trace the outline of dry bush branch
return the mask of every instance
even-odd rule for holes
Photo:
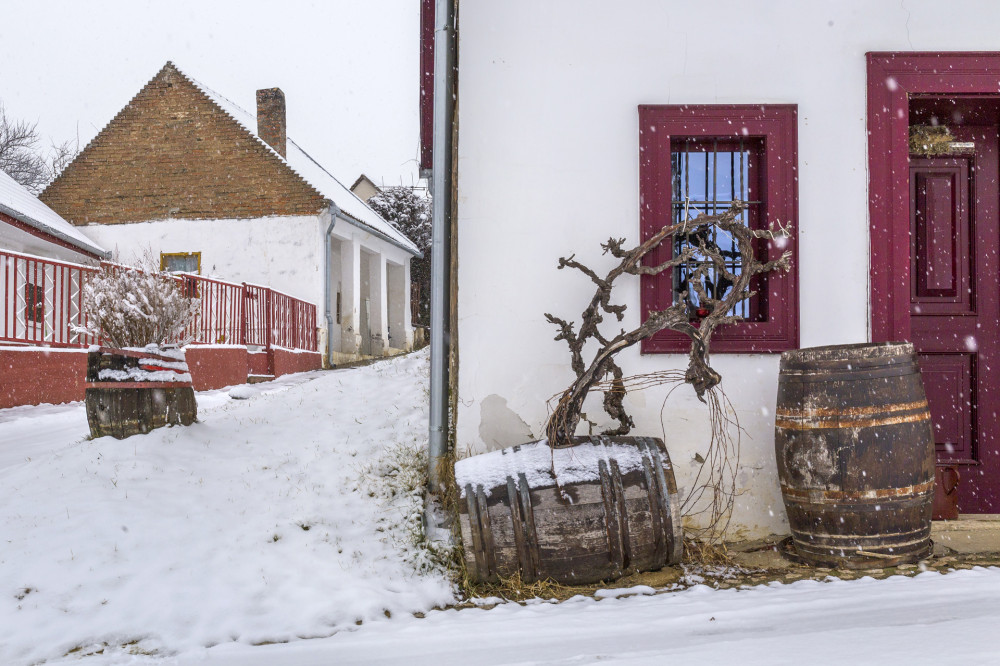
[[[721,381],[721,376],[710,367],[708,360],[711,337],[718,326],[739,321],[739,317],[732,314],[736,305],[754,295],[750,287],[753,278],[762,273],[790,269],[790,253],[786,252],[777,260],[762,262],[756,257],[753,239],[772,239],[789,234],[788,227],[752,231],[741,220],[746,204],[737,201],[726,212],[716,215],[705,215],[664,227],[636,248],[624,249],[624,239],[612,238],[602,245],[602,250],[620,261],[603,277],[571,256],[559,259],[559,268],[572,267],[584,273],[598,288],[583,314],[578,334],[571,323],[546,312],[547,320],[560,328],[555,340],[565,340],[570,350],[573,370],[578,378],[559,398],[546,427],[547,440],[553,447],[568,446],[581,421],[584,401],[589,392],[609,376],[613,378],[610,389],[605,391],[604,409],[619,425],[603,434],[627,434],[634,424],[624,407],[623,372],[614,359],[615,355],[662,330],[669,329],[683,333],[692,339],[685,381],[694,387],[699,399],[706,401],[706,393]],[[613,315],[617,321],[623,321],[626,305],[611,303],[611,293],[615,280],[623,275],[657,275],[693,260],[699,262],[686,277],[677,302],[664,310],[651,312],[641,325],[630,331],[622,330],[614,336],[605,336],[599,329],[605,314]],[[655,266],[643,265],[648,254],[668,240],[681,242],[671,258]],[[741,261],[739,273],[728,268],[733,251],[721,249],[716,239],[718,232],[733,240]],[[590,339],[601,345],[588,365],[583,357],[583,348]],[[693,313],[689,298],[693,294],[697,299],[699,314]],[[718,285],[709,282],[712,272]],[[718,298],[720,284],[725,292]]]
[[[189,327],[200,310],[200,300],[185,294],[184,286],[178,278],[155,269],[151,257],[147,256],[142,262],[142,269],[104,262],[99,272],[88,280],[83,289],[83,304],[87,317],[87,327],[78,327],[78,332],[99,336],[104,344],[119,348],[169,344],[183,345],[190,341]]]

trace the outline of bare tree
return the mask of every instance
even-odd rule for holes
[[[34,194],[39,193],[47,183],[49,173],[45,160],[38,150],[39,138],[37,124],[9,118],[3,105],[0,102],[0,168],[16,181]]]
[[[47,155],[41,148],[41,138],[37,128],[37,124],[9,117],[3,105],[0,101],[0,168],[32,193],[37,195],[75,158],[79,151],[79,139],[57,144],[53,141]]]
[[[62,172],[76,157],[79,153],[79,138],[58,143],[52,142],[49,157],[47,164],[48,170],[48,179],[46,185],[56,179]]]

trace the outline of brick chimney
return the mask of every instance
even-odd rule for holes
[[[284,93],[278,88],[256,90],[258,136],[268,144],[284,158],[286,155],[286,110]]]

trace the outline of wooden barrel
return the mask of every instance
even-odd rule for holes
[[[781,357],[775,426],[775,448],[779,479],[796,552],[807,562],[821,566],[848,568],[873,568],[913,562],[929,555],[933,489],[935,481],[935,454],[930,415],[913,346],[907,342],[819,347],[786,352]]]
[[[89,351],[85,395],[85,403],[89,426],[93,437],[110,436],[121,439],[167,425],[189,425],[196,420],[197,408],[190,375],[182,352],[158,353],[152,351],[100,348]]]
[[[460,494],[460,522],[467,571],[474,581],[492,581],[519,573],[524,582],[549,579],[566,584],[583,584],[618,578],[629,572],[655,570],[681,561],[683,545],[678,496],[673,473],[663,441],[650,437],[575,437],[574,446],[552,450],[544,440],[460,460],[454,467]]]

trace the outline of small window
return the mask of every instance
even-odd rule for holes
[[[25,312],[25,321],[36,324],[40,324],[44,323],[44,291],[43,286],[27,283],[24,290]]]
[[[201,256],[201,252],[179,253],[160,253],[160,267],[162,271],[171,272],[182,272],[200,274]]]
[[[761,261],[778,259],[785,250],[793,250],[792,271],[758,276],[751,286],[757,296],[739,304],[733,313],[744,320],[721,328],[713,335],[713,352],[777,352],[798,347],[798,300],[795,250],[797,233],[797,108],[793,105],[640,105],[640,223],[643,240],[665,226],[705,214],[723,213],[736,199],[748,204],[742,220],[752,228],[791,227],[793,237],[774,242],[758,239],[755,247]],[[642,276],[641,299],[643,313],[661,310],[679,301],[684,278],[700,264],[697,255],[689,263],[657,276]],[[687,336],[671,331],[662,331],[642,344],[643,353],[686,352],[690,344]],[[713,239],[732,262],[727,268],[738,274],[740,258],[731,238]],[[647,258],[651,266],[663,262],[679,251],[686,240],[678,239],[672,247],[660,247]],[[710,272],[706,285],[715,298],[721,298],[731,286]]]

